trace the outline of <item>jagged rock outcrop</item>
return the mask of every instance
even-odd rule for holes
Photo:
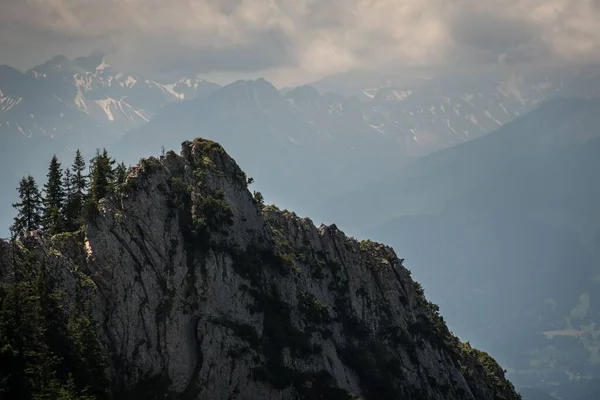
[[[235,399],[430,399],[434,400],[501,399],[511,400],[519,398],[499,366],[489,356],[460,343],[447,329],[435,306],[426,301],[422,290],[389,246],[347,237],[334,225],[317,227],[308,219],[261,204],[260,197],[250,194],[245,174],[217,143],[198,139],[183,143],[181,155],[169,151],[164,157],[143,159],[116,194],[102,200],[81,232],[51,237],[34,233],[17,244],[17,252],[44,259],[49,272],[69,298],[86,297],[98,326],[98,334],[109,358],[109,371],[118,398]],[[2,250],[2,275],[10,274],[9,247]]]

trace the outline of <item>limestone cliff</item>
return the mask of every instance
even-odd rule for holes
[[[86,298],[109,360],[107,370],[117,398],[196,399],[429,399],[434,400],[501,399],[510,400],[520,398],[492,358],[459,342],[448,330],[435,305],[426,301],[422,290],[389,246],[347,237],[334,225],[317,227],[309,220],[261,203],[260,197],[250,194],[245,174],[217,143],[198,139],[183,143],[181,154],[170,152],[161,157],[141,160],[118,191],[100,202],[81,232],[50,237],[35,233],[17,243],[15,252],[42,259],[59,287],[67,293],[65,304],[76,298]],[[7,280],[11,263],[8,244],[4,244],[1,272]]]

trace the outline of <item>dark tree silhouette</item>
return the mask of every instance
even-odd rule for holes
[[[15,234],[17,234],[24,230],[31,231],[39,228],[41,224],[41,215],[42,199],[36,182],[32,175],[29,175],[21,179],[18,189],[20,200],[19,202],[13,204],[13,206],[18,212],[11,227],[11,231]]]
[[[90,187],[90,196],[96,202],[105,197],[114,189],[114,173],[113,166],[115,162],[112,158],[109,157],[105,148],[101,154],[98,149],[96,156],[91,160]]]
[[[43,199],[43,212],[42,223],[46,231],[52,234],[60,232],[64,227],[64,209],[66,196],[63,179],[63,172],[60,163],[55,154],[51,160],[47,177],[47,181],[44,187],[45,195]]]

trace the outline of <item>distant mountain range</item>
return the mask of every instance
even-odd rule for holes
[[[600,94],[600,75],[595,67],[588,68],[550,69],[543,71],[502,73],[464,76],[454,75],[423,79],[368,73],[349,73],[325,78],[311,84],[320,94],[335,93],[339,97],[354,97],[358,101],[352,112],[353,124],[359,116],[367,134],[390,136],[389,140],[397,143],[404,154],[422,155],[479,137],[514,119],[538,104],[551,98],[568,96],[589,97]],[[126,131],[142,126],[151,120],[167,104],[202,97],[222,87],[217,84],[193,77],[184,77],[168,82],[118,70],[110,65],[102,53],[93,53],[88,56],[70,60],[63,56],[58,56],[25,72],[19,71],[8,66],[0,66],[0,135],[47,136],[71,145],[75,139],[90,147],[100,145],[117,138]],[[323,106],[323,112],[335,113],[330,100],[312,106]],[[294,88],[285,88],[280,93],[285,95]]]
[[[193,78],[185,78],[178,81],[166,84],[134,74],[127,74],[114,69],[108,64],[102,54],[94,53],[87,57],[79,57],[72,61],[63,56],[58,56],[25,72],[19,71],[7,66],[0,67],[0,131],[4,134],[19,134],[27,136],[48,136],[64,141],[84,135],[83,141],[100,142],[93,137],[100,132],[105,141],[107,135],[117,136],[130,129],[148,122],[163,106],[171,102],[195,97],[219,88],[219,85]]]
[[[322,199],[360,186],[364,181],[388,171],[400,169],[410,159],[392,137],[376,131],[366,123],[362,112],[365,105],[359,100],[346,98],[332,93],[320,94],[310,86],[297,87],[283,95],[270,83],[263,79],[252,81],[237,81],[201,98],[173,104],[167,107],[149,123],[138,129],[128,132],[116,148],[117,152],[124,150],[123,157],[130,148],[143,149],[147,152],[164,147],[171,148],[191,135],[201,136],[221,142],[250,175],[256,178],[268,198],[288,207],[295,205],[300,212],[305,212],[310,204],[316,204]]]
[[[600,98],[553,100],[486,136],[419,159],[395,177],[333,200],[319,212],[337,221],[342,229],[352,228],[359,236],[388,241],[401,254],[430,295],[439,304],[451,327],[461,337],[494,354],[511,373],[511,379],[520,387],[533,385],[566,398],[592,399],[600,393],[600,377],[598,373],[600,341],[600,182]]]
[[[0,184],[12,185],[25,173],[43,174],[47,161],[43,155],[54,151],[68,163],[76,147],[91,156],[97,147],[112,147],[122,159],[131,162],[163,145],[175,145],[183,138],[201,135],[223,142],[250,173],[261,176],[267,198],[320,218],[317,204],[370,182],[393,176],[415,158],[480,137],[534,108],[549,98],[567,95],[585,98],[599,93],[600,77],[594,68],[556,69],[535,73],[499,73],[495,75],[451,76],[423,79],[366,73],[349,73],[326,78],[307,86],[278,90],[265,80],[235,82],[224,87],[193,77],[186,77],[168,82],[118,70],[100,52],[72,60],[60,55],[23,73],[6,65],[0,67],[0,167],[8,172]]]
[[[385,134],[394,136],[411,154],[422,155],[483,136],[527,112],[541,103],[553,98],[562,97],[590,98],[600,95],[600,70],[596,65],[576,68],[550,68],[532,71],[503,71],[491,73],[445,75],[426,79],[405,77],[398,74],[385,74],[361,72],[352,72],[325,78],[312,84],[319,92],[333,92],[362,99],[369,105],[364,117],[372,127]]]
[[[6,66],[0,66],[0,168],[5,172],[0,180],[0,184],[11,189],[4,191],[0,199],[1,213],[10,212],[10,203],[14,198],[13,188],[21,175],[32,173],[41,178],[45,175],[48,154],[57,153],[66,164],[70,163],[75,149],[80,148],[90,157],[97,147],[109,146],[119,141],[121,136],[130,129],[146,124],[167,104],[174,102],[205,95],[221,86],[195,78],[183,78],[175,82],[165,83],[135,74],[127,74],[111,67],[102,54],[93,53],[89,56],[69,60],[63,56],[58,56],[25,72]],[[8,216],[0,214],[0,220],[3,226],[7,224]]]

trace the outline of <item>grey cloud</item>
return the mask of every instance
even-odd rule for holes
[[[462,13],[451,21],[450,28],[450,33],[457,42],[477,48],[483,48],[492,51],[505,51],[515,47],[531,43],[539,33],[534,25],[529,21],[522,19],[506,18],[500,13],[486,13],[469,12]]]
[[[255,33],[249,43],[220,47],[209,44],[204,44],[199,46],[178,44],[176,37],[154,37],[150,41],[148,36],[135,45],[131,53],[115,57],[117,61],[121,59],[125,64],[140,63],[139,68],[164,74],[173,73],[181,75],[188,75],[223,70],[234,72],[247,72],[262,71],[273,68],[286,66],[290,64],[289,44],[286,37],[277,31]]]
[[[522,16],[514,17],[501,13],[479,12],[465,12],[457,15],[449,20],[449,32],[458,49],[454,55],[460,57],[464,63],[494,63],[500,61],[504,63],[524,63],[545,60],[550,56],[547,45],[541,40],[543,33],[543,28],[530,19],[524,18]]]
[[[21,66],[26,63],[39,62],[60,52],[71,57],[99,49],[111,53],[111,58],[128,68],[167,71],[206,72],[223,71],[228,72],[285,71],[286,76],[297,74],[318,76],[360,68],[376,68],[383,65],[403,67],[476,67],[480,64],[513,63],[600,61],[600,0],[293,0],[124,0],[0,0],[0,61]]]

